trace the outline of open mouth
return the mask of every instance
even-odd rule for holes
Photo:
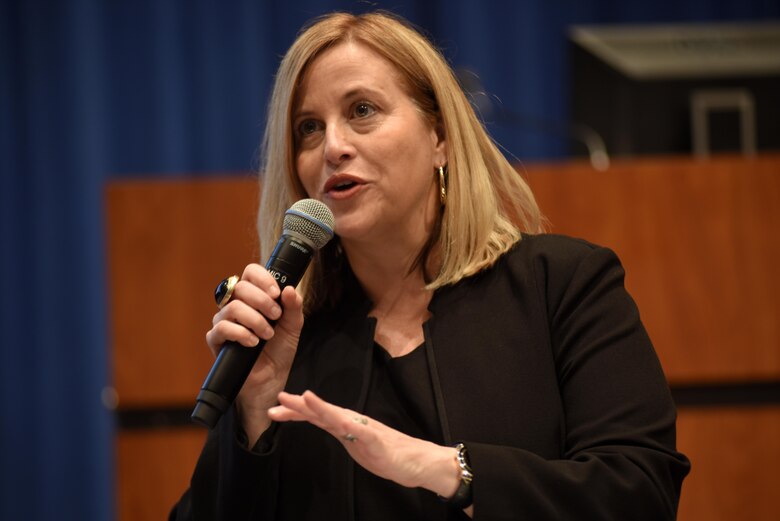
[[[343,199],[348,198],[358,191],[363,184],[361,179],[351,175],[342,174],[331,177],[324,186],[324,192],[330,196],[339,199]]]
[[[345,181],[340,183],[339,183],[332,188],[333,191],[340,192],[346,191],[358,184],[353,181]]]

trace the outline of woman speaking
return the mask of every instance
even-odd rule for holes
[[[321,201],[333,212],[335,237],[315,255],[311,269],[297,289],[280,287],[261,264],[248,265],[216,314],[206,340],[215,355],[228,340],[250,348],[265,339],[266,345],[231,408],[210,433],[186,493],[171,513],[171,520],[328,520],[589,519],[674,520],[682,481],[690,466],[675,448],[675,409],[660,365],[624,284],[622,267],[612,251],[577,239],[542,234],[542,218],[529,188],[488,137],[445,60],[427,40],[402,20],[380,12],[359,16],[337,13],[320,18],[303,30],[282,61],[275,80],[264,141],[263,187],[258,223],[265,258],[281,233],[284,210],[303,197]]]

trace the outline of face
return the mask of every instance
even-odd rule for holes
[[[358,43],[342,43],[324,52],[309,65],[298,91],[293,117],[297,174],[309,196],[323,201],[334,213],[336,231],[345,245],[393,240],[420,244],[426,240],[438,212],[438,179],[435,174],[435,168],[446,163],[446,145],[406,92],[400,76],[392,64],[368,48]]]

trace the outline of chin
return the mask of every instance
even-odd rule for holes
[[[377,228],[375,222],[362,219],[357,216],[344,216],[340,217],[336,217],[335,224],[335,231],[342,240],[351,241],[359,241],[363,239],[370,238],[376,233]]]

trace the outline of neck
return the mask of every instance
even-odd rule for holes
[[[422,244],[416,244],[411,247],[399,244],[374,247],[358,247],[348,244],[342,244],[353,272],[373,304],[373,314],[377,316],[394,313],[395,310],[417,310],[422,303],[425,310],[432,294],[431,290],[424,289],[426,285],[423,266],[412,267],[422,248]],[[413,302],[418,305],[409,306]]]
[[[398,242],[387,241],[383,244],[372,247],[358,247],[354,244],[342,244],[344,250],[353,272],[372,303],[372,307],[369,315],[377,319],[374,339],[392,356],[401,356],[410,352],[424,340],[422,325],[430,316],[428,308],[434,292],[426,288],[423,265],[410,270],[423,247],[423,243],[404,246]],[[428,255],[432,260],[436,255]]]

